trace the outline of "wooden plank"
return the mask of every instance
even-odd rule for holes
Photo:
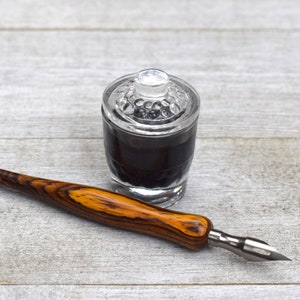
[[[300,285],[265,285],[257,286],[253,285],[231,286],[175,286],[171,285],[145,286],[73,286],[75,285],[67,286],[51,286],[47,285],[43,286],[0,286],[0,300],[13,299],[32,299],[33,294],[36,300],[43,299],[108,299],[141,299],[150,300],[154,298],[165,299],[188,299],[195,300],[199,299],[200,295],[205,295],[205,299],[212,300],[216,299],[231,300],[240,299],[241,295],[246,299],[252,299],[257,298],[262,300],[266,299],[283,300],[281,299],[297,300],[300,292]]]
[[[299,283],[299,180],[299,139],[198,139],[195,160],[191,171],[187,194],[184,199],[173,209],[207,215],[214,221],[215,227],[231,233],[254,236],[268,241],[286,255],[292,258],[292,262],[271,262],[257,263],[247,262],[225,250],[208,248],[198,252],[192,252],[167,242],[145,236],[101,226],[78,218],[21,195],[4,190],[0,190],[0,281],[9,284],[43,285],[74,284],[126,285],[179,284],[197,285],[234,284],[295,284]],[[108,188],[108,176],[100,140],[60,139],[33,139],[5,140],[1,139],[0,148],[3,154],[0,158],[1,167],[37,176],[88,184]]]
[[[198,137],[299,137],[300,127],[300,87],[298,83],[299,73],[298,52],[300,36],[299,32],[215,32],[111,32],[0,32],[1,45],[0,50],[0,116],[1,138],[98,138],[102,136],[102,130],[100,110],[101,95],[107,84],[118,77],[151,66],[157,66],[188,81],[199,91],[202,101]]]
[[[137,1],[132,0],[98,1],[64,1],[54,0],[49,4],[34,0],[28,1],[16,0],[18,1],[1,1],[0,28],[40,28],[103,29],[113,28],[138,30],[143,29],[183,29],[189,28],[212,29],[263,29],[267,28],[286,29],[299,29],[300,25],[299,16],[299,0],[285,0],[283,5],[281,1],[267,0],[262,1],[256,0],[249,1],[227,0],[218,0],[214,1],[204,0],[183,0],[171,2],[167,0]]]
[[[104,155],[100,109],[101,93],[109,82],[119,76],[151,66],[157,66],[190,82],[200,92],[202,103],[195,157],[190,173],[186,196],[173,209],[206,215],[212,219],[216,228],[235,234],[253,236],[267,241],[293,260],[261,263],[247,262],[225,250],[210,248],[197,252],[191,252],[168,242],[91,223],[37,201],[6,190],[0,190],[0,299],[54,299],[151,299],[198,299],[203,295],[208,299],[298,299],[300,292],[299,253],[300,243],[299,228],[300,148],[299,55],[300,1],[294,0],[278,1],[199,0],[173,1],[163,0],[141,1],[127,0],[105,1],[51,1],[50,4],[32,0],[0,1],[0,167],[38,176],[109,188],[109,177]]]

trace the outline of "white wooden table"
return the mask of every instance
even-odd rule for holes
[[[172,209],[206,215],[213,220],[216,228],[235,234],[255,236],[269,242],[293,260],[255,263],[246,261],[225,250],[209,248],[196,252],[150,237],[109,228],[84,220],[8,190],[0,189],[0,299],[263,299],[300,299],[300,244],[299,221],[300,181],[300,0],[261,0],[173,1],[169,0],[61,1],[0,1],[0,2],[0,168],[43,177],[109,188],[109,177],[104,155],[100,108],[102,92],[108,83],[120,76],[151,66],[158,67],[191,83],[201,95],[202,103],[195,157],[191,170],[186,196]]]

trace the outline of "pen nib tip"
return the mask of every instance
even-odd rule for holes
[[[221,247],[231,251],[240,256],[241,256],[250,261],[260,261],[279,260],[292,261],[289,258],[279,253],[276,249],[265,242],[257,239],[246,237],[239,237],[228,234],[218,230],[212,230],[209,234],[209,242],[212,246]]]

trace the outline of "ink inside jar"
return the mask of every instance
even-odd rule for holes
[[[200,101],[197,93],[190,85],[178,78],[156,69],[149,69],[122,77],[110,84],[104,92],[102,108],[105,152],[113,183],[114,190],[118,192],[146,202],[163,206],[170,206],[179,200],[185,192],[188,173],[193,158]]]

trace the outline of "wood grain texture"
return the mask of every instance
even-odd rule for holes
[[[146,32],[122,33],[111,31],[107,32],[43,32],[0,32],[0,37],[3,47],[0,47],[0,79],[3,87],[0,91],[1,108],[0,112],[1,138],[98,138],[103,136],[100,109],[102,93],[106,85],[119,76],[151,66],[159,67],[190,82],[200,94],[201,102],[198,137],[298,137],[300,129],[300,87],[298,83],[299,74],[298,45],[300,33],[256,32],[220,32]],[[14,109],[22,106],[22,110]]]
[[[1,190],[0,251],[1,280],[13,284],[62,284],[59,275],[63,277],[64,284],[160,284],[252,284],[296,284],[300,282],[299,235],[299,153],[300,149],[298,139],[229,139],[197,139],[195,159],[192,165],[186,195],[174,209],[207,216],[215,223],[215,227],[234,234],[253,236],[269,242],[294,261],[290,262],[262,263],[250,263],[225,250],[214,248],[206,248],[196,253],[188,251],[181,247],[149,237],[110,228],[91,223],[26,197]],[[31,168],[31,175],[61,179],[101,187],[109,188],[104,153],[99,140],[63,139],[31,139],[12,140],[0,140],[0,147],[6,155],[0,157],[1,166],[24,172]]]
[[[208,234],[212,227],[211,221],[206,217],[182,213],[153,206],[103,189],[77,184],[58,181],[30,176],[12,172],[0,169],[0,186],[6,188],[21,192],[34,197],[56,205],[79,216],[105,225],[133,231],[150,235],[171,241],[193,250],[198,250],[206,246],[208,242]]]
[[[258,298],[264,300],[268,299],[281,300],[298,300],[298,296],[300,292],[300,287],[296,285],[269,285],[265,286],[245,285],[241,286],[237,285],[229,286],[182,286],[166,285],[162,286],[158,285],[148,286],[128,286],[124,285],[118,286],[90,286],[85,286],[38,286],[29,290],[27,286],[11,286],[5,289],[0,286],[0,299],[5,300],[9,298],[16,299],[31,300],[33,293],[36,300],[51,299],[100,299],[114,299],[118,300],[129,299],[135,299],[140,300],[141,296],[146,300],[150,300],[159,296],[160,300],[171,299],[176,299],[180,300],[185,299],[198,300],[200,295],[205,295],[205,299],[212,300],[218,299],[227,300],[240,300],[241,295],[246,299],[251,299]],[[3,292],[1,299],[1,291]]]
[[[207,248],[195,253],[178,246],[145,236],[106,227],[83,220],[21,195],[1,190],[0,199],[0,299],[30,299],[32,294],[37,299],[97,299],[100,294],[103,299],[184,299],[199,299],[199,295],[205,295],[207,299],[233,299],[248,298],[271,299],[298,299],[300,278],[299,193],[300,156],[299,47],[300,3],[296,0],[267,0],[241,1],[237,0],[143,1],[126,0],[106,1],[57,1],[45,2],[30,0],[3,1],[0,7],[0,167],[36,176],[109,188],[109,176],[103,153],[102,129],[100,112],[101,94],[108,83],[119,76],[150,66],[157,66],[188,81],[199,91],[202,101],[195,158],[190,173],[187,191],[183,200],[176,206],[176,210],[205,215],[213,220],[215,227],[234,234],[254,236],[269,242],[294,261],[290,262],[250,263],[222,249]]]
[[[28,1],[17,0],[13,2],[3,1],[0,14],[0,27],[4,28],[61,29],[104,29],[111,28],[127,30],[155,29],[159,30],[166,29],[174,30],[195,28],[208,29],[265,29],[299,29],[300,25],[299,16],[299,2],[295,0],[285,0],[283,5],[281,1],[266,0],[262,1],[256,0],[249,1],[223,0],[210,1],[206,0],[181,0],[173,2],[166,0],[148,0],[139,2],[134,0],[96,1],[92,0],[82,1],[67,0],[63,1],[55,0],[47,5],[39,1],[34,0]]]

